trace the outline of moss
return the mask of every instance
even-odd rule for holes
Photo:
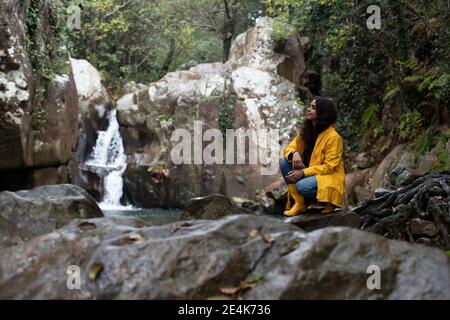
[[[31,0],[27,13],[25,24],[25,40],[26,48],[33,70],[33,79],[35,90],[32,103],[32,132],[35,135],[42,131],[47,121],[47,113],[43,104],[49,82],[53,79],[55,74],[69,74],[70,70],[67,50],[60,46],[64,42],[65,32],[64,25],[58,22],[58,16],[62,14],[63,8],[60,3],[52,2],[52,7],[49,16],[48,22],[52,32],[48,33],[43,33],[42,22],[42,0]]]
[[[442,140],[438,143],[437,147],[438,151],[438,162],[433,166],[432,170],[436,171],[440,171],[449,170],[450,168],[450,151],[446,149],[446,141]]]

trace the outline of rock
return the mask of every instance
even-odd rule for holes
[[[302,214],[297,216],[284,218],[284,223],[289,223],[297,226],[306,231],[311,231],[328,227],[335,226],[342,226],[355,228],[359,229],[360,225],[360,218],[358,214],[351,211],[345,210],[338,210],[331,213],[324,214],[319,212],[320,213],[314,213],[310,212]]]
[[[345,188],[344,207],[357,204],[357,203],[370,198],[372,194],[370,190],[370,186],[368,182],[375,169],[371,168],[348,173],[345,176]]]
[[[68,171],[66,166],[61,166],[57,168],[55,167],[51,167],[34,170],[33,175],[33,184],[35,187],[47,185],[64,184],[68,183]]]
[[[129,126],[133,127],[146,125],[145,124],[146,119],[145,115],[145,111],[139,109],[136,100],[135,102],[136,96],[134,93],[129,93],[120,98],[117,102],[116,109],[117,107],[117,114],[118,120],[121,124],[125,126]]]
[[[267,71],[275,74],[279,65],[286,59],[286,55],[278,54],[274,52],[278,44],[273,38],[269,18],[265,17],[262,17],[257,20],[254,27],[239,35],[235,39],[231,47],[228,62],[232,67],[234,69],[242,66],[246,66],[257,69]]]
[[[135,92],[136,91],[149,89],[147,88],[149,87],[144,84],[140,83],[133,82],[135,81],[130,81],[124,85],[123,90],[124,94],[127,94]]]
[[[397,188],[404,186],[405,186],[411,183],[419,177],[421,176],[421,175],[415,172],[405,169],[397,176],[394,187],[395,186]]]
[[[218,219],[222,218],[226,216],[245,212],[245,210],[241,209],[236,205],[232,201],[226,197],[220,194],[215,194],[203,197],[194,198],[188,201],[180,218],[180,220],[205,219]]]
[[[447,287],[450,283],[449,257],[442,251],[409,244],[404,242],[388,240],[379,236],[354,229],[338,227],[333,227],[314,231],[307,234],[305,238],[293,252],[283,257],[269,270],[257,266],[254,271],[264,274],[264,281],[255,288],[244,295],[244,299],[387,299],[391,300],[406,299],[448,299],[450,292]],[[367,286],[369,266],[378,266],[381,272],[381,288],[377,290],[370,290]],[[432,267],[432,261],[444,268]]]
[[[75,149],[78,136],[78,127],[77,123],[78,105],[77,93],[73,76],[71,75],[57,75],[50,81],[46,91],[46,100],[43,107],[46,113],[45,120],[45,124],[42,130],[34,136],[34,143],[33,148],[34,152],[33,165],[37,167],[52,166],[57,167],[62,164],[66,166]]]
[[[364,152],[365,153],[360,153],[356,156],[355,161],[355,162],[360,169],[364,169],[372,167],[375,163],[375,159],[371,154]]]
[[[36,2],[11,0],[2,2],[0,14],[0,74],[0,180],[0,190],[16,190],[33,186],[33,171],[45,167],[58,167],[66,165],[75,147],[78,134],[77,126],[78,104],[75,85],[69,62],[69,57],[67,51],[56,32],[55,22],[61,20],[51,0],[45,0]],[[37,28],[27,35],[25,23],[32,9]],[[38,56],[52,67],[45,71],[33,70],[36,66],[43,63],[33,60]],[[35,51],[39,48],[54,48],[30,56],[26,44],[26,38]],[[57,70],[56,65],[62,65]]]
[[[417,169],[418,173],[423,174],[432,170],[435,165],[439,162],[439,156],[437,150],[432,150],[431,152],[421,156],[418,160],[418,164]],[[445,149],[448,150],[450,149]]]
[[[101,119],[111,103],[111,100],[105,88],[102,84],[101,77],[99,73],[92,64],[86,60],[70,58],[70,62],[73,70],[77,91],[80,108],[80,117],[88,117],[95,113]]]
[[[70,182],[81,187],[86,190],[99,201],[103,192],[101,178],[84,166],[84,163],[89,159],[97,140],[99,130],[106,130],[108,123],[107,116],[108,110],[112,109],[112,101],[107,91],[103,85],[100,74],[88,61],[81,59],[75,59],[71,58],[70,63],[72,67],[76,86],[78,94],[77,98],[79,102],[80,110],[78,114],[78,120],[79,136],[76,149],[69,164],[69,170]]]
[[[217,220],[182,221],[163,226],[148,226],[135,218],[108,218],[73,221],[63,228],[20,245],[0,251],[0,299],[204,299],[228,292],[231,297],[249,299],[450,299],[450,260],[446,253],[439,250],[386,239],[380,236],[349,228],[333,227],[305,233],[296,227],[266,216],[250,215],[233,215]],[[81,290],[68,290],[66,270],[71,265],[79,266],[81,273]],[[368,268],[371,264],[378,266],[381,272],[381,290],[371,290],[367,288]]]
[[[405,165],[401,165],[400,162],[401,159],[409,158],[409,156],[404,156],[407,152],[407,146],[404,144],[400,144],[395,147],[383,160],[377,167],[376,171],[373,175],[372,191],[379,187],[390,187],[389,178],[389,173],[399,167],[406,167]]]
[[[50,185],[36,188],[32,190],[27,190],[15,192],[4,191],[0,193],[0,205],[2,208],[0,215],[0,246],[11,246],[44,234],[51,232],[56,229],[61,227],[73,219],[82,218],[92,218],[104,216],[92,197],[79,187],[72,185]]]
[[[409,228],[412,235],[423,235],[430,236],[432,237],[437,235],[439,231],[439,230],[435,223],[417,218],[410,221]]]
[[[295,84],[278,74],[278,65],[288,57],[284,54],[275,52],[277,44],[271,37],[270,19],[262,18],[250,29],[236,38],[231,49],[230,58],[226,63],[207,63],[169,73],[160,79],[125,95],[117,101],[118,118],[124,143],[128,166],[124,176],[125,187],[135,205],[146,207],[165,206],[181,208],[192,198],[215,194],[223,194],[230,198],[239,197],[255,201],[260,190],[264,190],[280,177],[278,168],[279,154],[277,149],[283,149],[297,133],[299,117],[305,107],[296,102],[298,91]],[[267,157],[272,162],[262,163],[263,156],[259,155],[257,163],[242,165],[225,165],[225,153],[222,162],[206,164],[203,160],[199,163],[175,164],[171,154],[178,142],[174,133],[184,129],[193,137],[194,130],[202,134],[209,129],[214,129],[221,134],[222,141],[226,142],[225,130],[231,128],[247,130],[252,129],[256,134],[247,140],[260,152],[269,151]],[[266,132],[270,129],[280,129],[279,136],[267,141],[261,132]],[[209,144],[209,140],[201,143],[202,152]],[[157,172],[162,165],[166,173],[162,176]],[[194,121],[201,121],[201,128],[194,126]],[[227,148],[233,152],[235,157],[238,149]],[[263,203],[259,208],[265,211]],[[156,173],[148,172],[154,168]]]

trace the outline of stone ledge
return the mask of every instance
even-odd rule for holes
[[[323,213],[313,211],[304,213],[297,216],[284,218],[283,221],[297,226],[306,231],[311,231],[327,227],[334,226],[343,226],[355,228],[360,228],[360,218],[358,214],[354,212],[347,210],[337,210],[333,212],[325,214]]]

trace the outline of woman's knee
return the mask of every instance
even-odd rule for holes
[[[279,162],[280,170],[282,173],[282,174],[286,175],[290,170],[291,172],[291,167],[289,163],[286,159],[282,158],[281,158]]]
[[[316,187],[316,186],[312,184],[312,182],[305,178],[301,179],[296,183],[296,188],[298,193],[304,197],[315,197],[317,192]]]

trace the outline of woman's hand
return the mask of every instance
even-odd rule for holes
[[[294,152],[292,160],[293,162],[293,169],[300,169],[305,167],[305,166],[299,153],[300,152]]]
[[[304,177],[304,175],[303,170],[291,170],[286,177],[289,182],[295,183],[299,180]]]

